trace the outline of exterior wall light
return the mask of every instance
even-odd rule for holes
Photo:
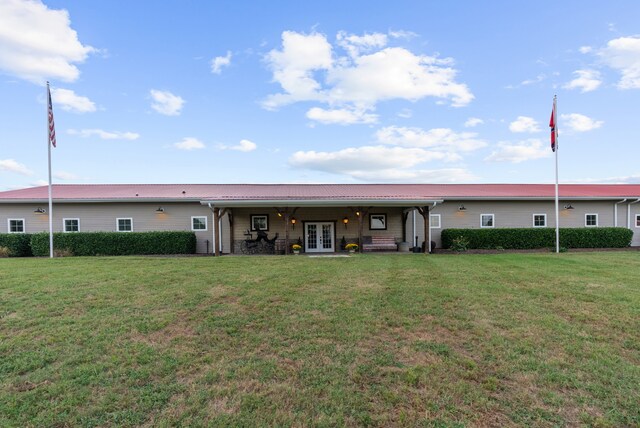
[[[291,222],[293,230],[295,230],[295,225],[297,221],[298,220],[294,217],[291,217]]]
[[[565,210],[572,210],[575,208],[570,204],[566,205],[564,207]]]
[[[34,209],[34,213],[42,214],[46,213],[46,210],[41,207],[38,207],[35,211]]]
[[[160,208],[159,206],[156,210],[156,213],[163,213],[165,212],[164,208],[160,206]]]
[[[349,221],[348,217],[345,216],[342,220],[343,223],[345,227],[346,230],[347,228],[347,224],[348,226]]]
[[[467,210],[465,206],[462,204],[461,203],[458,209],[458,211],[465,211]]]

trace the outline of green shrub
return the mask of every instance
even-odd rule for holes
[[[450,249],[457,252],[462,252],[467,251],[467,250],[469,246],[469,240],[463,236],[459,236],[459,237],[453,239],[451,244]]]
[[[468,240],[468,249],[492,249],[500,247],[504,249],[533,249],[555,247],[555,229],[549,228],[497,228],[493,229],[444,229],[441,234],[443,247],[453,249],[454,240],[461,238]],[[630,245],[633,233],[630,229],[609,227],[605,228],[560,228],[560,245],[565,248],[624,248]]]
[[[31,246],[30,248],[31,234],[15,233],[10,234],[8,233],[0,234],[0,247],[6,247],[9,251],[9,255],[12,257],[25,257],[32,256]]]
[[[125,233],[121,232],[59,233],[54,233],[54,250],[77,256],[115,255],[142,255],[165,254],[193,254],[196,250],[196,237],[193,232],[179,231],[137,232]],[[49,254],[49,233],[40,233],[32,235],[31,246],[34,256],[45,256]]]
[[[11,256],[11,251],[8,247],[4,247],[0,246],[0,258],[6,258]]]

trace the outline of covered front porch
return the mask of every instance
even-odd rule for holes
[[[415,210],[420,221],[424,223],[424,230],[430,231],[429,222],[429,211],[442,200],[418,200],[404,201],[394,200],[320,201],[316,200],[258,201],[201,201],[212,210],[214,229],[214,255],[221,255],[219,232],[223,227],[229,227],[229,254],[291,254],[293,245],[299,245],[302,253],[310,254],[339,253],[349,244],[357,244],[360,251],[397,251],[399,245],[403,250],[414,246],[416,232],[410,216]],[[422,238],[418,244],[426,254],[430,251],[429,245],[422,246]],[[229,225],[222,225],[224,220]]]

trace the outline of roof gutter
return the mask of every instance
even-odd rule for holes
[[[640,202],[640,198],[639,198],[634,201],[629,203],[627,206],[627,228],[630,229],[631,229],[631,205]]]

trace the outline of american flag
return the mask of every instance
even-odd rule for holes
[[[557,122],[556,111],[556,100],[554,96],[554,99],[552,111],[549,126],[551,129],[551,147],[553,152],[557,151],[557,125],[556,120]]]
[[[49,143],[54,147],[56,147],[56,140],[54,120],[53,112],[51,95],[48,82],[47,81],[48,101],[48,133]]]

